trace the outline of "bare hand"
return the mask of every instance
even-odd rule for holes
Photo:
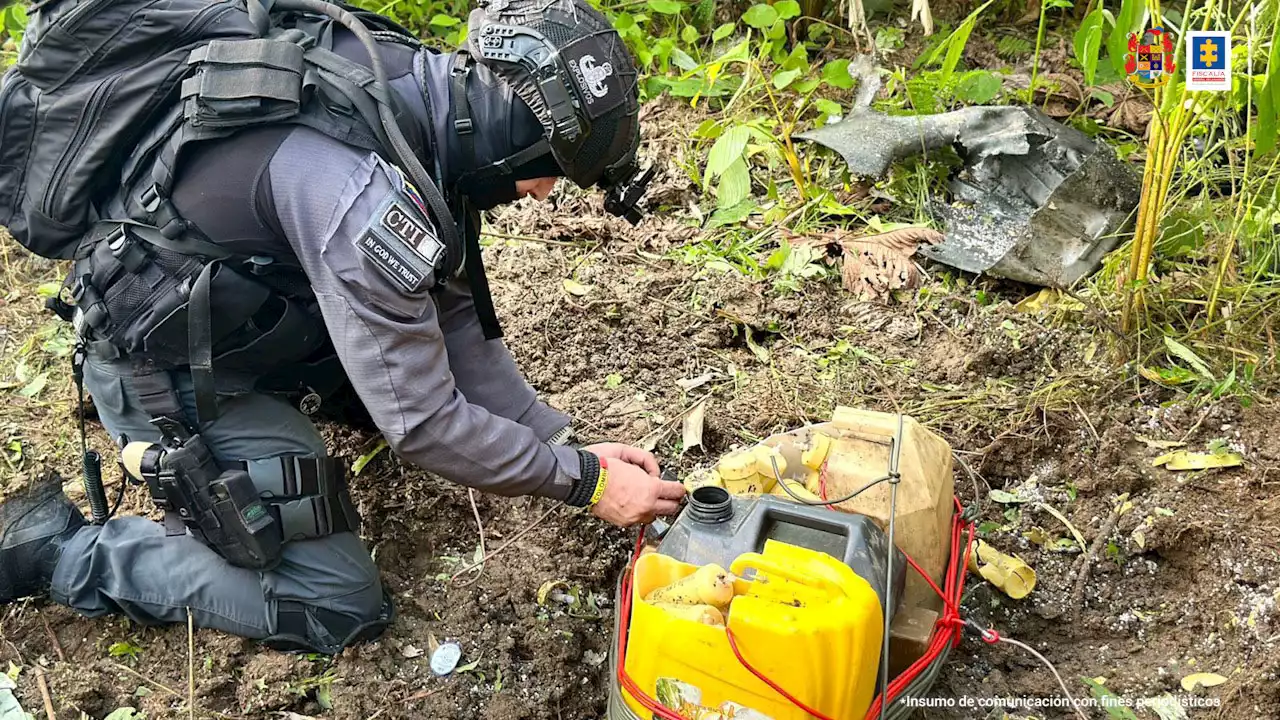
[[[617,459],[630,464],[640,466],[649,474],[656,477],[660,476],[660,469],[656,457],[651,453],[636,447],[614,442],[606,442],[584,447],[583,449],[603,458]]]
[[[602,499],[590,509],[592,514],[619,527],[625,527],[652,522],[658,515],[671,515],[677,513],[686,491],[681,483],[661,480],[641,467],[613,457],[608,463],[608,480]]]

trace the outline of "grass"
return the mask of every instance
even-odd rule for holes
[[[41,291],[60,285],[62,265],[31,256],[20,249],[7,235],[0,237],[0,338],[0,390],[4,396],[0,406],[0,431],[3,435],[3,461],[0,465],[0,488],[5,488],[11,479],[43,467],[78,468],[80,445],[74,408],[75,390],[70,365],[70,355],[74,342],[69,325],[45,309]],[[105,448],[105,435],[90,439],[100,448]]]

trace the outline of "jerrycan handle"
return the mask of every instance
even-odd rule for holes
[[[837,597],[844,595],[844,591],[840,586],[826,578],[815,574],[798,574],[793,567],[780,564],[758,553],[745,553],[738,556],[731,565],[730,572],[736,576],[742,577],[746,569],[753,569],[766,575],[772,575],[810,587],[815,587],[830,596]]]

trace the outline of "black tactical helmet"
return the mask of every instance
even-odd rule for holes
[[[465,51],[508,83],[539,119],[552,155],[567,177],[584,189],[597,185],[607,191],[606,206],[609,211],[638,223],[639,213],[636,206],[652,174],[652,169],[640,175],[637,160],[640,135],[637,67],[625,43],[602,14],[582,0],[481,0],[471,14]]]

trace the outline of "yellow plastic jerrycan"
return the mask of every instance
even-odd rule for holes
[[[753,667],[804,704],[832,718],[850,719],[864,716],[874,696],[882,642],[883,615],[878,597],[872,587],[849,567],[825,553],[769,539],[761,552],[740,554],[729,569],[735,577],[734,594],[724,618],[741,654]],[[738,661],[730,647],[726,627],[671,613],[644,600],[649,594],[696,572],[698,567],[658,553],[641,556],[636,563],[626,667],[630,677],[652,698],[689,720],[732,718],[743,720],[810,720],[810,716],[759,679]],[[623,699],[638,717],[650,717],[641,704],[623,690]]]

